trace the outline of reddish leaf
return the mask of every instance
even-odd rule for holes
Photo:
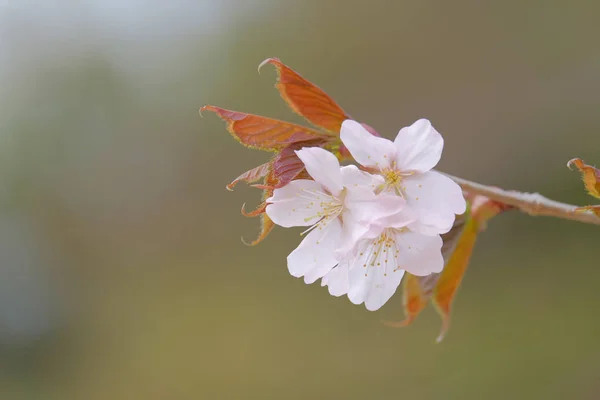
[[[429,301],[430,295],[426,293],[426,290],[420,281],[420,277],[415,276],[409,273],[405,273],[402,283],[403,287],[403,304],[405,315],[405,320],[397,322],[391,321],[384,321],[384,324],[391,327],[405,327],[412,323],[415,319],[425,307]],[[427,277],[433,276],[436,280],[438,274],[433,274]]]
[[[322,147],[326,142],[319,140],[312,140],[314,141],[299,142],[289,146],[282,150],[274,159],[273,166],[274,177],[276,180],[275,189],[284,186],[293,180],[298,178],[299,174],[304,171],[304,165],[301,160],[297,157],[295,151],[305,147]]]
[[[241,211],[242,215],[246,216],[247,217],[256,217],[266,212],[266,202],[262,202],[259,206],[252,211],[248,212],[245,209],[245,202],[242,206]]]
[[[322,91],[276,59],[268,59],[262,65],[269,62],[277,68],[279,81],[276,86],[287,103],[297,112],[316,125],[336,133],[322,132],[294,124],[250,114],[232,111],[209,105],[202,107],[199,112],[208,111],[214,112],[227,123],[227,129],[239,142],[248,147],[271,151],[278,153],[272,160],[241,175],[227,186],[227,190],[232,190],[236,184],[242,181],[253,184],[263,177],[262,183],[251,185],[263,190],[262,202],[254,211],[247,212],[243,204],[241,212],[248,217],[261,217],[261,230],[257,239],[248,244],[254,245],[262,241],[275,226],[265,213],[266,205],[265,200],[272,195],[274,189],[281,187],[295,179],[303,178],[310,179],[300,159],[296,156],[295,151],[303,147],[319,147],[326,148],[341,158],[340,149],[339,128],[342,122],[348,117],[334,101]],[[370,131],[375,131],[369,127]]]
[[[482,196],[471,196],[467,195],[469,207],[465,214],[457,218],[451,231],[442,236],[444,242],[442,252],[445,262],[444,270],[438,274],[432,274],[422,277],[416,277],[406,273],[403,284],[404,290],[403,294],[404,302],[405,320],[401,322],[387,322],[386,325],[398,327],[409,325],[423,309],[426,303],[431,300],[442,318],[442,330],[436,341],[440,342],[449,328],[451,307],[453,301],[459,288],[465,273],[479,232],[484,228],[487,221],[502,212],[512,208],[499,202],[492,201]]]
[[[449,327],[450,317],[450,310],[452,302],[461,283],[467,268],[475,243],[477,236],[478,228],[477,224],[473,218],[469,218],[466,223],[462,232],[459,240],[450,258],[447,262],[444,269],[440,275],[434,293],[433,303],[440,314],[442,318],[442,329],[436,341],[440,343]]]
[[[478,234],[486,225],[487,221],[496,216],[502,212],[512,209],[512,207],[499,202],[490,200],[483,196],[475,196],[470,198],[470,212],[465,221],[464,227],[449,259],[447,259],[445,267],[440,276],[434,291],[433,303],[442,318],[442,328],[437,340],[438,344],[443,339],[450,325],[450,316],[452,303],[460,286],[469,263]]]
[[[273,169],[264,177],[264,186],[267,188],[263,190],[262,198],[262,202],[253,212],[246,213],[242,205],[242,214],[249,217],[253,217],[260,216],[261,220],[261,226],[259,234],[257,238],[250,242],[246,242],[243,238],[242,240],[246,245],[252,246],[256,245],[263,241],[270,232],[274,228],[274,224],[265,212],[266,208],[266,199],[272,196],[273,192],[273,188],[276,182],[276,178],[274,176]]]
[[[277,120],[251,114],[232,111],[209,105],[200,108],[200,112],[205,111],[215,112],[220,118],[227,122],[227,128],[230,133],[245,146],[270,151],[277,151],[281,150],[291,143],[319,138],[328,138],[329,136],[309,128]]]
[[[282,63],[278,58],[269,58],[262,62],[259,67],[259,71],[263,65],[268,64],[275,66],[278,74],[278,82],[276,86],[282,97],[294,112],[302,116],[312,124],[334,133],[339,134],[340,128],[343,121],[350,118],[333,99],[324,92],[324,91],[301,76],[296,72]]]
[[[574,158],[567,163],[567,165],[570,169],[573,164],[578,168],[581,173],[582,177],[585,187],[589,194],[595,197],[600,199],[600,170],[592,166],[585,164],[584,161],[578,158]]]
[[[261,213],[261,229],[259,234],[257,238],[251,242],[247,242],[242,238],[243,243],[249,246],[254,246],[262,242],[271,231],[274,227],[274,223],[271,220],[266,213]]]
[[[271,162],[268,162],[250,170],[240,175],[236,179],[226,186],[227,190],[232,191],[235,185],[241,181],[244,181],[248,183],[252,183],[255,182],[261,178],[265,177],[269,172],[271,168]]]
[[[403,303],[405,316],[405,320],[398,322],[385,322],[387,326],[400,327],[407,326],[412,323],[424,308],[430,299],[440,277],[440,273],[435,273],[425,276],[419,277],[406,273],[403,279]],[[448,262],[459,240],[464,229],[466,216],[464,215],[457,217],[453,227],[450,231],[442,236],[443,241],[442,254],[446,263]]]
[[[578,168],[581,174],[584,185],[588,193],[593,196],[600,199],[600,170],[592,166],[585,164],[584,161],[578,158],[574,158],[567,163],[567,165],[570,169],[573,164]],[[600,217],[600,205],[594,206],[590,205],[577,208],[577,212],[593,212],[596,216]]]
[[[263,202],[254,210],[250,212],[246,212],[244,206],[242,208],[242,214],[249,217],[261,216],[261,231],[257,239],[247,244],[255,245],[261,242],[268,234],[274,226],[272,222],[265,213],[267,203],[264,201],[273,194],[273,190],[283,186],[295,179],[303,178],[307,179],[311,179],[306,172],[303,164],[294,151],[306,147],[314,147],[321,146],[326,142],[321,139],[294,143],[285,148],[268,163],[270,167],[261,185],[252,185],[263,190]]]

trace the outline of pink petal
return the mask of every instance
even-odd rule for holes
[[[364,267],[365,259],[358,259],[354,263],[349,272],[349,283],[350,289],[348,293],[348,297],[352,303],[357,304],[365,303],[365,307],[371,311],[375,311],[385,304],[393,295],[396,291],[401,281],[404,274],[404,270],[398,269],[391,265],[386,268],[382,266],[370,266]]]
[[[466,203],[461,188],[453,181],[445,176],[434,171],[430,171],[422,174],[418,174],[405,178],[402,183],[402,188],[408,207],[415,211],[418,217],[418,221],[410,225],[411,230],[426,234],[440,234],[448,232],[451,228],[455,219],[455,215],[459,215],[464,213],[466,209]]]
[[[300,277],[304,276],[305,283],[310,284],[327,274],[331,269],[337,265],[338,261],[335,256],[335,251],[338,246],[341,233],[341,224],[339,219],[334,219],[322,229],[318,228],[313,229],[304,239],[300,244],[287,258],[288,267],[290,274],[296,277]]]
[[[360,304],[364,302],[367,309],[373,311],[378,309],[389,300],[396,291],[404,274],[404,270],[399,269],[394,256],[379,258],[373,266],[373,260],[369,258],[373,253],[377,239],[373,240],[367,240],[363,242],[357,257],[349,261],[349,286],[348,297],[353,304]],[[388,262],[384,262],[387,258]]]
[[[402,197],[385,193],[377,195],[370,193],[369,197],[363,192],[348,188],[345,203],[347,209],[352,212],[358,221],[390,226],[389,224],[399,218],[403,218],[406,216],[398,214],[406,207],[407,203]]]
[[[395,293],[400,284],[405,272],[404,270],[396,270],[386,276],[383,273],[381,269],[377,270],[377,274],[373,281],[375,284],[365,301],[365,307],[370,311],[375,311],[382,307]]]
[[[385,228],[393,226],[403,227],[416,220],[416,215],[406,208],[406,202],[401,197],[385,193],[377,195],[369,191],[368,193],[361,190],[347,188],[347,192],[345,200],[345,210],[342,215],[343,225],[343,231],[342,240],[337,253],[339,258],[344,258],[351,254],[355,253],[357,243],[363,239],[371,239],[380,235]]]
[[[429,236],[409,231],[404,232],[400,232],[396,234],[396,244],[398,251],[398,258],[397,260],[399,267],[416,276],[425,276],[434,273],[438,273],[443,270],[444,262],[441,251],[443,241],[439,235],[433,236]]]
[[[348,267],[347,263],[343,263],[338,265],[325,275],[322,279],[322,286],[327,286],[330,294],[337,297],[341,296],[348,293],[349,288],[348,277]]]
[[[307,171],[314,180],[318,182],[332,194],[335,195],[339,194],[343,188],[339,162],[333,154],[319,147],[311,147],[295,151],[297,155],[304,164]]]
[[[396,150],[394,145],[390,140],[374,136],[367,131],[362,125],[355,121],[351,120],[347,120],[343,122],[341,129],[340,136],[343,143],[357,162],[366,167],[370,167],[380,169],[387,168],[394,159]]]
[[[380,235],[385,228],[402,228],[407,227],[418,219],[416,212],[406,205],[406,203],[403,198],[403,203],[402,207],[397,212],[393,214],[384,215],[383,213],[379,215],[379,217],[371,221],[370,226],[370,232],[364,236],[367,238],[373,238]],[[401,198],[401,197],[393,195],[393,197]]]
[[[394,142],[396,149],[396,166],[401,171],[406,171],[427,172],[437,165],[441,157],[444,143],[442,136],[434,129],[429,120],[425,119],[419,119],[409,127],[405,127],[400,130]]]
[[[341,167],[342,182],[344,186],[352,188],[356,188],[360,187],[365,188],[372,191],[385,184],[384,178],[380,175],[376,175],[368,173],[359,169],[354,165],[349,165]]]
[[[310,226],[318,222],[317,214],[323,211],[318,193],[323,192],[323,187],[317,182],[310,180],[295,180],[280,188],[274,190],[273,196],[266,200],[268,204],[266,208],[266,213],[273,222],[278,225],[283,227],[302,226]]]

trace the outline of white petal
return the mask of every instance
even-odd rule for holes
[[[343,122],[341,129],[340,137],[343,143],[357,162],[366,167],[370,167],[380,169],[387,168],[395,158],[396,149],[394,145],[390,140],[383,138],[374,136],[365,129],[362,125],[355,121],[351,120],[347,120]]]
[[[304,277],[305,282],[309,284],[314,282],[329,272],[338,262],[335,256],[335,251],[339,244],[341,232],[341,224],[339,219],[334,219],[321,229],[318,227],[312,230],[304,239],[301,243],[287,258],[289,272],[296,277]]]
[[[340,193],[343,187],[339,162],[333,154],[319,147],[313,147],[309,148],[304,148],[295,152],[304,164],[307,171],[313,179],[325,187],[331,194],[336,195]]]
[[[427,172],[437,165],[441,157],[444,143],[442,136],[434,129],[429,120],[425,119],[420,119],[408,127],[405,127],[400,130],[394,142],[396,149],[396,166],[401,171],[406,171]]]
[[[348,293],[349,288],[348,271],[348,263],[342,263],[334,268],[322,278],[322,286],[327,286],[330,294],[337,297],[341,296]]]
[[[397,263],[399,268],[403,269],[412,274],[418,276],[425,276],[434,273],[438,273],[443,270],[444,262],[441,250],[443,242],[439,235],[433,236],[429,236],[409,231],[397,232],[395,240],[398,253]]]
[[[440,234],[448,232],[451,228],[455,219],[455,214],[459,215],[464,213],[466,209],[466,203],[461,188],[453,181],[445,176],[434,171],[430,171],[422,174],[417,174],[403,179],[402,188],[408,207],[415,211],[418,216],[418,221],[409,226],[411,229],[425,234]]]
[[[318,222],[318,216],[316,215],[324,210],[321,205],[323,188],[319,183],[311,180],[295,180],[280,188],[274,190],[273,196],[266,200],[268,204],[266,208],[266,213],[273,222],[278,225],[283,227],[302,226],[310,226]]]

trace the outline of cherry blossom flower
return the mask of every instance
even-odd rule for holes
[[[385,181],[380,190],[395,193],[405,199],[408,206],[414,210],[418,218],[407,227],[413,231],[431,235],[443,234],[450,230],[455,219],[455,214],[463,214],[466,209],[466,203],[461,189],[453,180],[431,169],[440,161],[444,140],[427,119],[420,119],[408,127],[401,128],[394,142],[384,138],[373,136],[358,122],[351,120],[344,121],[341,130],[341,140],[356,161],[370,172],[380,174]]]
[[[304,164],[308,173],[314,180],[299,179],[291,182],[285,186],[274,190],[273,196],[267,199],[266,213],[275,224],[285,227],[300,226],[307,226],[306,236],[300,244],[287,258],[288,268],[291,274],[296,277],[304,277],[305,283],[312,283],[322,277],[338,264],[341,249],[352,249],[357,241],[367,234],[373,221],[385,224],[385,219],[397,215],[406,203],[401,197],[385,194],[376,195],[373,190],[384,183],[384,178],[361,171],[355,166],[340,167],[338,160],[333,154],[320,148],[302,148],[296,154]]]
[[[426,235],[411,231],[407,228],[415,218],[405,217],[410,214],[410,209],[405,209],[396,216],[395,222],[391,222],[390,218],[386,218],[386,225],[375,223],[371,224],[371,228],[356,245],[354,253],[350,254],[322,278],[322,286],[328,286],[329,292],[334,296],[341,296],[347,294],[351,302],[355,304],[360,304],[364,303],[366,308],[371,311],[377,310],[387,302],[396,291],[406,271],[414,275],[423,276],[442,271],[444,263],[441,251],[443,241],[439,235]]]

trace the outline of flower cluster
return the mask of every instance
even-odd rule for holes
[[[275,224],[284,227],[306,226],[302,242],[287,258],[288,269],[294,277],[303,277],[307,285],[321,279],[322,285],[328,287],[330,294],[337,296],[347,295],[351,302],[364,305],[369,310],[377,310],[387,302],[398,288],[405,271],[418,277],[440,272],[444,265],[441,234],[447,233],[452,227],[456,216],[465,212],[466,204],[461,188],[449,178],[432,170],[440,160],[444,140],[427,119],[420,119],[410,126],[401,129],[394,141],[372,135],[360,123],[347,119],[341,126],[340,138],[343,144],[361,168],[353,165],[341,166],[335,155],[319,147],[305,147],[295,152],[312,179],[297,179],[274,191],[266,201],[266,213]]]

